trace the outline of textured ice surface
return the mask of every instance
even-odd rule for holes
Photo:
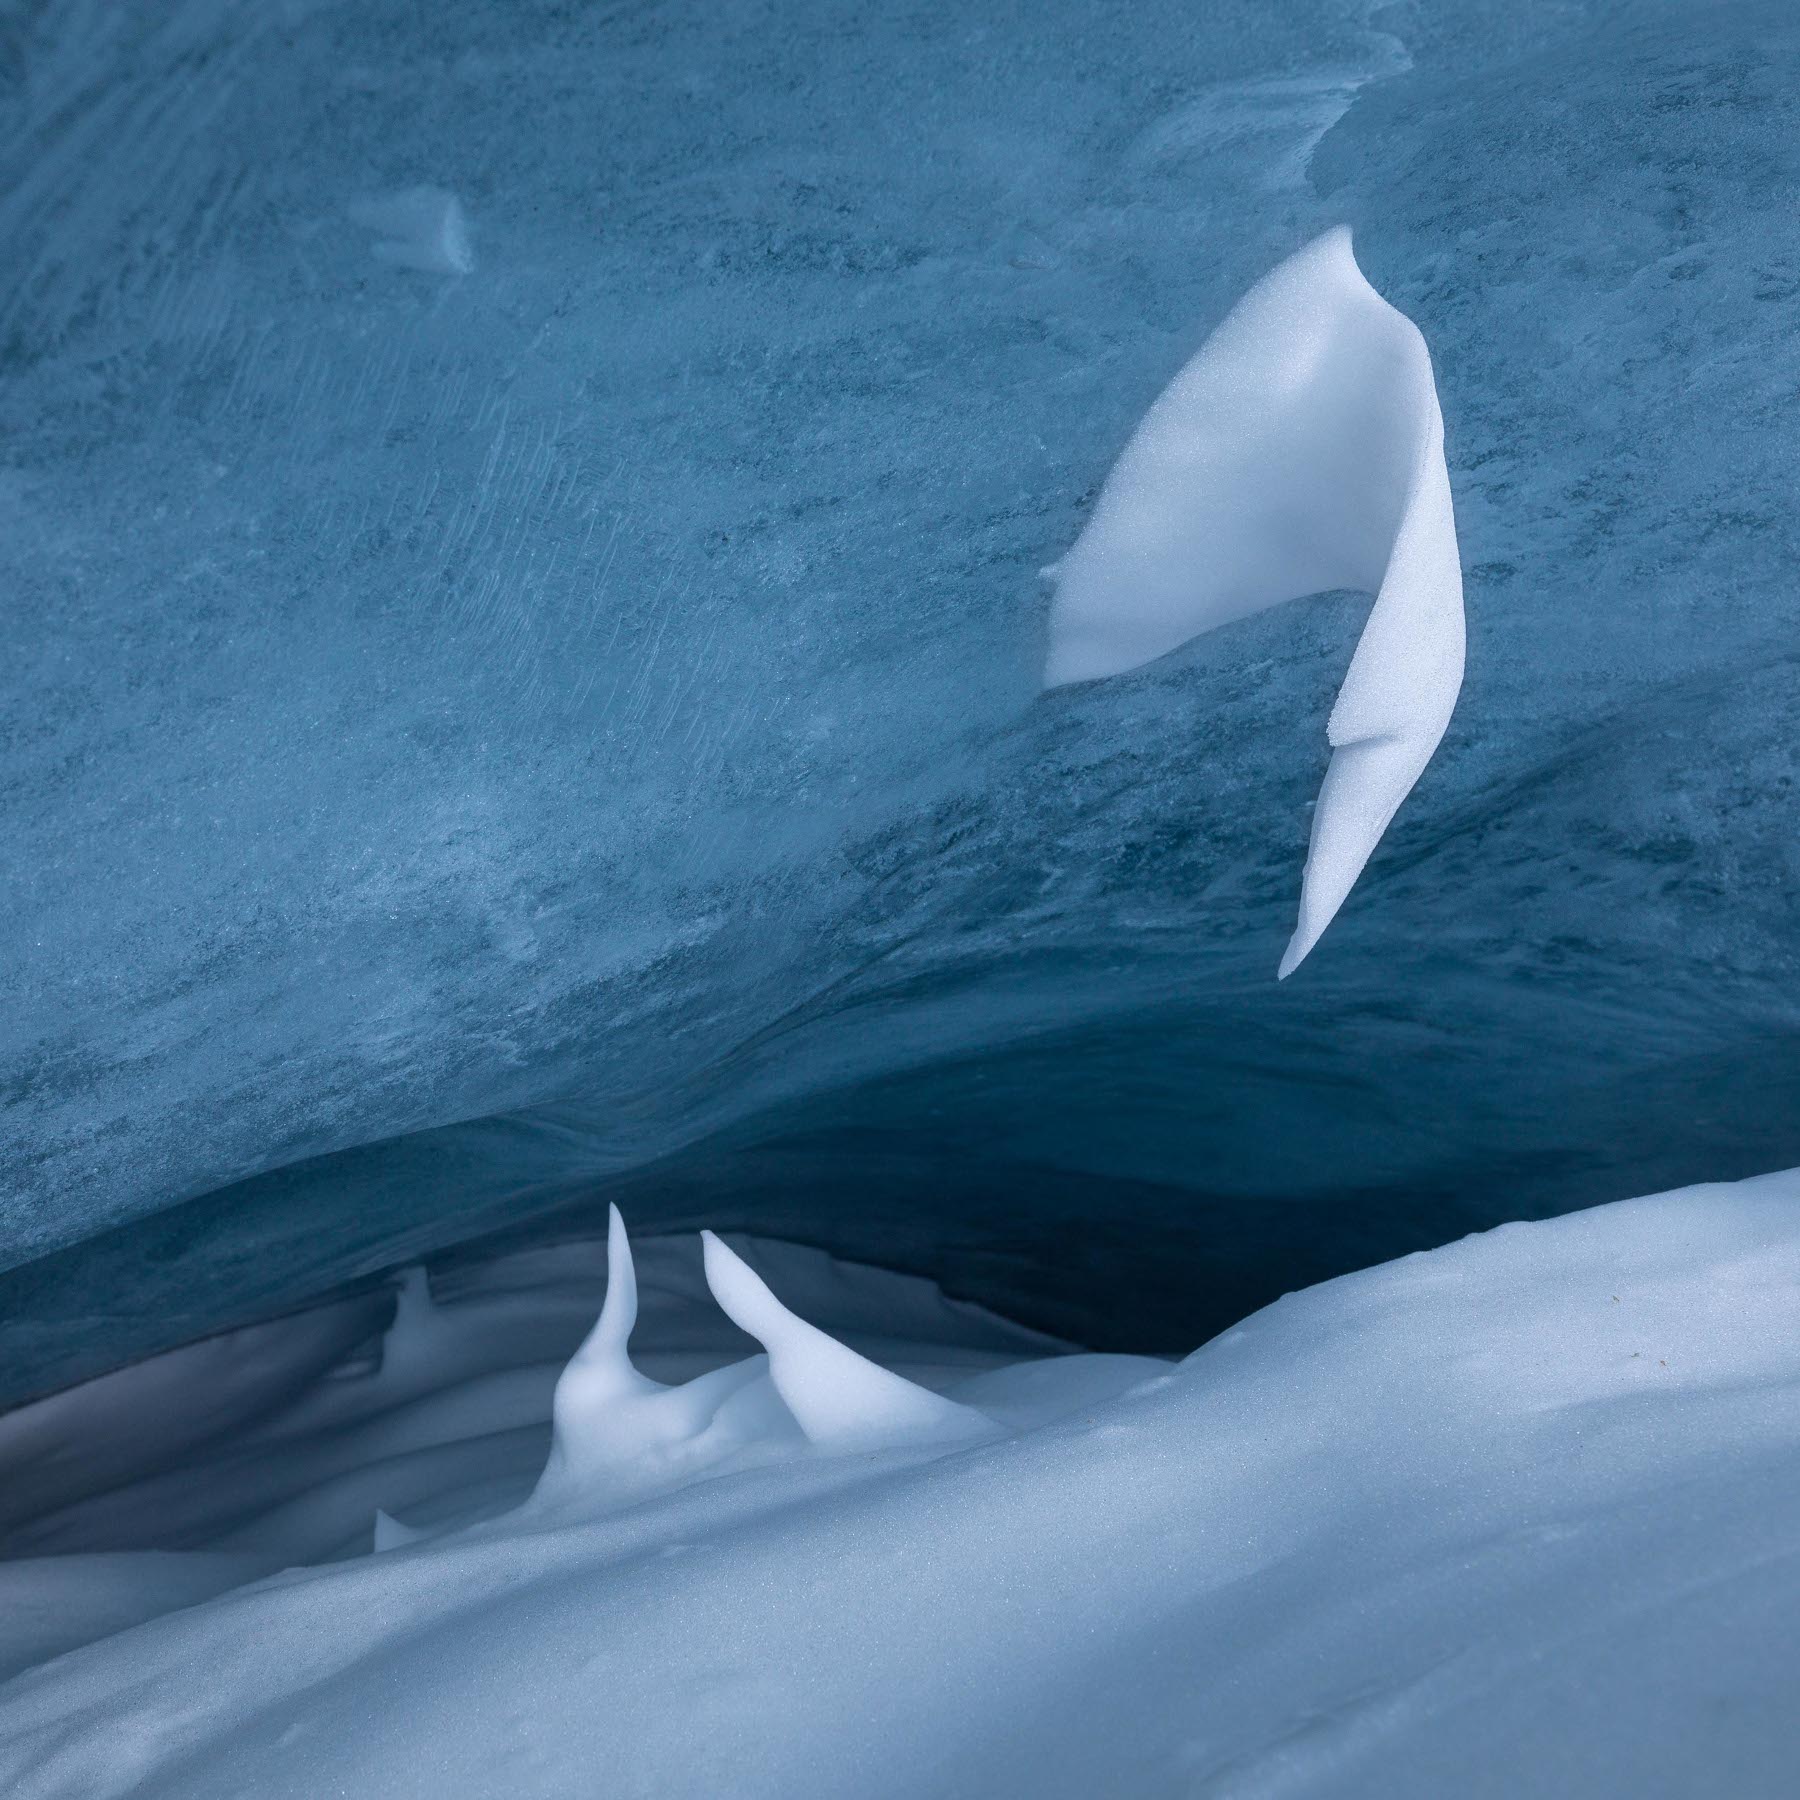
[[[1183,1347],[1280,1289],[1503,1217],[1800,1160],[1795,1019],[1794,303],[1800,291],[1800,25],[1783,3],[1143,4],[1100,27],[1089,4],[502,6],[48,0],[0,18],[0,1261],[0,1363],[10,1393],[241,1318],[544,1207],[619,1197],[639,1229],[746,1224],[938,1276],[1085,1339]],[[1317,736],[1368,602],[1328,595],[1232,625],[1128,677],[1040,696],[1048,601],[1035,573],[1072,544],[1137,421],[1256,278],[1341,222],[1374,288],[1425,331],[1435,361],[1467,583],[1471,675],[1440,750],[1306,967],[1274,985],[1326,749]],[[453,276],[379,261],[352,207],[424,187],[460,199],[476,266]]]
[[[844,1284],[889,1337],[883,1360],[941,1359],[916,1375],[998,1421],[996,1434],[959,1448],[844,1454],[805,1444],[622,1504],[601,1484],[553,1522],[524,1513],[458,1530],[458,1508],[497,1510],[543,1459],[546,1386],[534,1410],[493,1404],[511,1330],[597,1300],[583,1248],[470,1268],[439,1292],[440,1386],[396,1404],[378,1370],[346,1370],[260,1425],[256,1457],[182,1456],[116,1491],[115,1518],[150,1530],[181,1493],[216,1510],[182,1555],[104,1554],[93,1516],[87,1554],[0,1564],[0,1664],[41,1655],[45,1598],[100,1640],[0,1685],[0,1783],[15,1800],[488,1795],[554,1800],[608,1791],[664,1796],[1195,1795],[1787,1796],[1800,1746],[1800,1678],[1791,1647],[1800,1591],[1799,1173],[1669,1194],[1500,1230],[1288,1296],[1176,1366],[1113,1356],[1014,1361],[1030,1344],[924,1287],[767,1245],[742,1248],[805,1311]],[[367,1510],[339,1560],[243,1584],[248,1552],[314,1562],[333,1507],[324,1459],[362,1417],[360,1495],[399,1493],[418,1468],[394,1452],[432,1428],[464,1461],[437,1465],[436,1535],[370,1556]],[[639,1261],[646,1302],[633,1345],[661,1378],[716,1326],[696,1266],[651,1239]],[[287,1476],[291,1503],[221,1545],[216,1525],[253,1468]],[[310,1552],[280,1534],[312,1519]]]

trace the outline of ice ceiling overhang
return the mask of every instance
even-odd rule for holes
[[[25,1386],[554,1208],[629,1195],[634,1226],[742,1223],[928,1273],[1076,1335],[1130,1329],[1172,1346],[1281,1289],[1491,1220],[1800,1161],[1794,956],[1795,524],[1800,29],[1784,6],[1548,8],[1523,55],[1507,7],[1420,7],[1401,47],[1348,6],[1139,9],[1097,49],[1090,7],[973,5],[946,20],[795,4],[758,12],[188,4],[141,10],[61,1],[0,28],[0,777],[5,1360]],[[1467,594],[1470,677],[1437,754],[1306,965],[1279,987],[1332,707],[1369,601],[1327,595],[1236,622],[1116,679],[1040,694],[1049,601],[1036,573],[1074,543],[1135,423],[1243,292],[1326,226],[1348,220],[1372,286],[1425,332],[1435,364]]]

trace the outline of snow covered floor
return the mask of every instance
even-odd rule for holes
[[[621,1503],[469,1526],[520,1501],[545,1460],[550,1387],[598,1301],[598,1246],[513,1256],[407,1292],[385,1356],[318,1368],[340,1316],[262,1328],[209,1366],[165,1361],[0,1421],[7,1495],[28,1449],[36,1514],[10,1519],[0,1577],[0,1648],[13,1668],[52,1647],[46,1617],[85,1615],[99,1640],[0,1686],[0,1788],[14,1797],[780,1795],[1792,1794],[1800,1726],[1800,1171],[1503,1228],[1286,1297],[1178,1364],[1066,1355],[912,1280],[853,1269],[794,1247],[739,1243],[780,1295],[825,1328],[996,1422],[973,1443],[837,1453],[806,1444]],[[692,1244],[642,1245],[637,1364],[663,1382],[726,1363],[746,1349],[706,1298]],[[374,1504],[441,1535],[366,1555]],[[133,1398],[157,1397],[155,1441],[132,1435]],[[259,1419],[231,1369],[272,1402]]]

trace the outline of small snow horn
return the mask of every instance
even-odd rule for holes
[[[706,1279],[719,1305],[738,1327],[761,1342],[768,1354],[770,1376],[780,1397],[811,1443],[840,1449],[973,1438],[992,1428],[981,1413],[935,1394],[865,1358],[788,1310],[754,1271],[712,1231],[702,1232]]]

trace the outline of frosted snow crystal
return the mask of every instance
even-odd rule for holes
[[[463,205],[455,194],[433,186],[419,186],[402,191],[361,199],[350,206],[352,222],[379,235],[371,250],[377,259],[401,267],[432,273],[462,275],[473,270],[474,261]]]
[[[1465,638],[1461,574],[1438,403],[1428,350],[1416,326],[1374,292],[1356,264],[1347,227],[1323,234],[1252,289],[1152,406],[1108,477],[1088,526],[1056,569],[1046,684],[1105,678],[1143,665],[1202,633],[1306,594],[1351,587],[1377,595],[1327,727],[1333,754],[1316,806],[1297,925],[1278,972],[1287,977],[1321,937],[1444,734],[1462,682]]]

